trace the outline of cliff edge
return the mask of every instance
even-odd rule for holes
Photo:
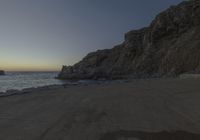
[[[57,78],[64,79],[108,79],[131,78],[161,77],[177,76],[184,73],[200,73],[200,0],[188,0],[190,1],[185,1],[176,6],[172,6],[163,12],[156,16],[156,17],[149,26],[138,30],[134,30],[129,32],[125,34],[125,39],[123,43],[118,45],[111,49],[101,50],[94,52],[90,53],[79,62],[72,66],[64,66]]]

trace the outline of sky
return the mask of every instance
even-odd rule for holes
[[[130,30],[137,29],[148,26],[158,13],[173,5],[180,3],[182,0],[0,0],[0,68],[9,71],[51,71],[60,70],[63,65],[73,65],[84,57],[87,53],[101,49],[110,48],[122,42],[124,38],[124,34]]]

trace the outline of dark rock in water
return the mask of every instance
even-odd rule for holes
[[[151,26],[138,30],[134,30],[129,32],[125,34],[125,41],[121,44],[111,49],[101,50],[94,52],[90,53],[82,60],[73,66],[63,66],[62,70],[57,78],[64,79],[96,79],[103,78],[108,79],[131,78],[158,77],[162,77],[175,76],[179,75],[183,73],[200,73],[200,0],[188,0],[190,1],[185,1],[180,4],[176,6],[171,7],[157,16],[150,25]]]
[[[5,75],[5,72],[2,70],[0,70],[0,75]]]

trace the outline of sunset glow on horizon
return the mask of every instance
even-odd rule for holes
[[[171,5],[174,5],[184,0],[163,1],[157,0],[148,1],[144,0],[98,0],[20,0],[0,0],[0,7],[0,69],[8,71],[59,71],[63,65],[73,65],[83,58],[88,52],[95,51],[99,49],[111,48],[115,45],[119,44],[123,41],[124,33],[130,30],[140,28],[144,26],[148,26],[157,13],[167,8]]]

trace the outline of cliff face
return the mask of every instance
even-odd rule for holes
[[[103,50],[99,50],[95,52],[90,53],[82,60],[73,66],[63,66],[62,70],[57,78],[66,79],[91,79],[108,78],[108,79],[125,78],[157,77],[176,76],[183,73],[200,73],[200,0],[189,0],[191,1],[186,1],[176,6],[173,6],[158,15],[152,22],[149,27],[144,28],[139,30],[134,30],[129,32],[125,34],[125,41],[121,44],[111,49]]]

